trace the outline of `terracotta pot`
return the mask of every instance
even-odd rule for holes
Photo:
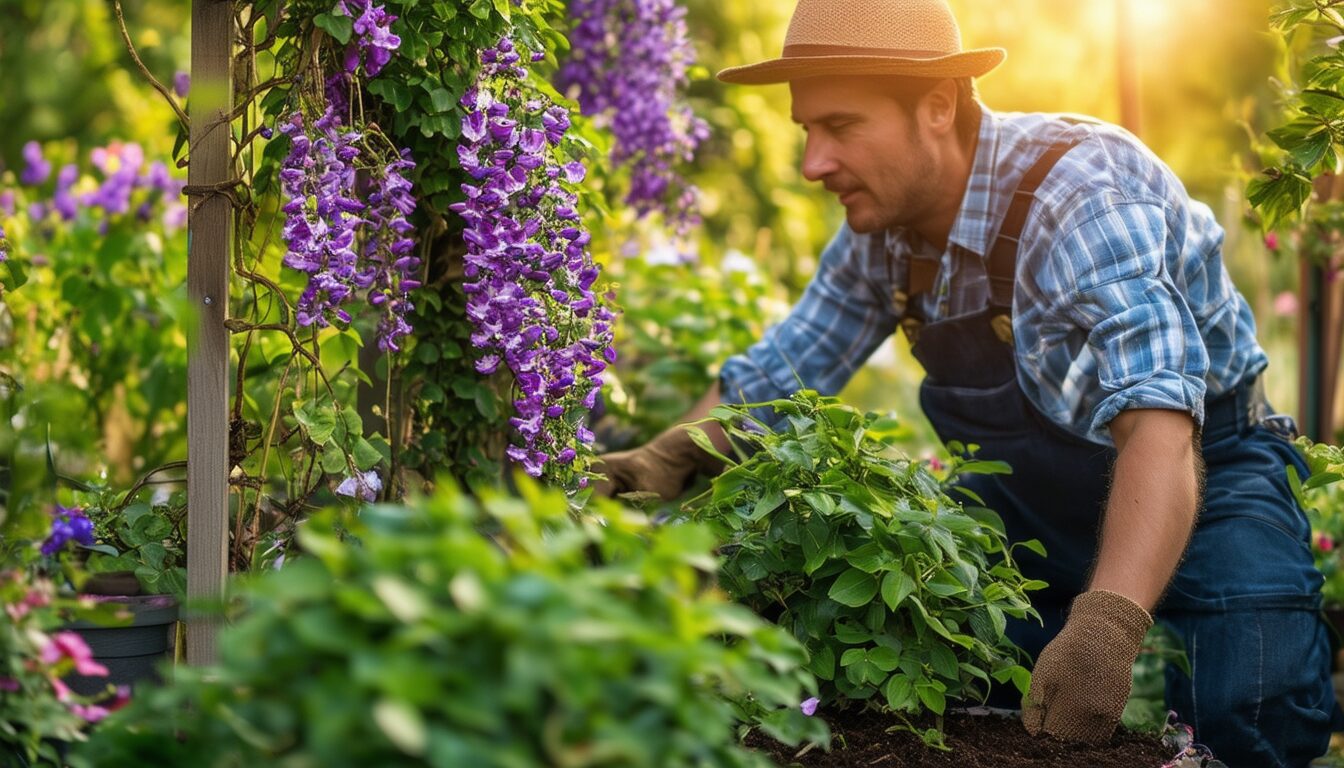
[[[84,621],[74,622],[65,628],[77,633],[86,641],[96,661],[108,668],[109,677],[91,677],[72,675],[65,678],[66,684],[78,694],[92,695],[104,692],[108,684],[133,686],[140,681],[159,681],[156,665],[165,659],[171,658],[179,610],[178,602],[170,595],[145,595],[141,596],[103,596],[95,598],[102,602],[123,606],[133,615],[130,625],[106,626]]]

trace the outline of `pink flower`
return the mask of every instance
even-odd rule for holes
[[[105,718],[108,714],[121,708],[130,701],[130,688],[126,686],[118,686],[115,694],[111,701],[97,704],[69,703],[68,707],[71,712],[90,723],[95,723]]]
[[[12,620],[17,622],[29,613],[32,609],[46,606],[50,601],[50,595],[41,589],[35,588],[28,592],[18,603],[6,605],[5,610]]]
[[[15,692],[19,691],[21,687],[19,682],[16,678],[4,677],[0,679],[0,691],[7,692]]]
[[[95,661],[90,650],[85,642],[78,634],[71,632],[59,632],[50,638],[41,653],[42,663],[49,665],[56,664],[66,657],[74,661],[75,671],[79,674],[89,676],[105,676],[109,674],[107,668]]]
[[[1321,533],[1317,535],[1316,543],[1317,547],[1323,552],[1329,553],[1335,549],[1336,543],[1332,537],[1325,533]]]
[[[1278,235],[1276,232],[1270,232],[1264,235],[1264,243],[1266,248],[1271,251],[1276,251],[1280,248],[1280,243]]]
[[[804,715],[810,717],[814,715],[819,705],[819,699],[816,697],[811,697],[800,703],[800,709]]]
[[[1273,309],[1275,315],[1281,317],[1291,317],[1297,314],[1299,305],[1297,295],[1292,291],[1283,291],[1274,298]]]

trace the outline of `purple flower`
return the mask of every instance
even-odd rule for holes
[[[13,190],[5,190],[0,193],[0,214],[7,216],[12,216],[15,211],[15,194]]]
[[[8,256],[6,237],[3,227],[0,227],[0,263],[6,260]]]
[[[801,712],[806,716],[810,717],[814,715],[819,705],[819,699],[815,697],[811,697],[801,702],[800,707]]]
[[[45,183],[51,172],[51,164],[44,158],[41,146],[37,141],[29,141],[23,146],[22,154],[25,162],[25,166],[20,175],[20,183],[31,186]]]
[[[335,492],[340,495],[359,498],[367,502],[373,502],[382,488],[382,481],[376,471],[370,470],[344,479],[338,486]]]
[[[695,149],[708,135],[708,125],[694,115],[683,96],[694,54],[686,32],[685,9],[674,0],[572,0],[568,9],[572,20],[571,53],[557,74],[557,87],[563,92],[578,87],[580,108],[610,129],[615,139],[610,158],[614,164],[631,166],[631,180],[626,200],[641,216],[659,210],[679,235],[684,236],[700,221],[695,211],[697,192],[680,174],[676,167],[693,159]]]
[[[337,0],[335,11],[353,18],[353,36],[345,52],[344,67],[347,73],[355,73],[362,60],[367,76],[376,77],[390,60],[392,52],[399,48],[401,41],[398,36],[390,32],[390,25],[399,17],[387,13],[382,5],[375,4],[372,0]]]
[[[49,534],[42,544],[40,552],[44,555],[51,556],[64,549],[67,543],[72,540],[85,546],[90,546],[94,544],[93,525],[81,509],[67,507],[57,504],[52,513],[52,521]]]
[[[506,366],[515,381],[514,417],[509,420],[520,440],[506,451],[530,475],[541,476],[549,464],[568,466],[577,459],[583,428],[568,416],[577,408],[590,408],[602,381],[604,349],[610,349],[612,313],[591,290],[599,272],[587,247],[592,236],[579,225],[576,193],[568,187],[585,176],[584,166],[563,156],[559,149],[570,122],[567,113],[529,86],[524,61],[534,61],[505,37],[496,47],[482,51],[479,81],[463,97],[462,139],[456,151],[462,167],[475,183],[463,185],[466,200],[450,207],[464,219],[466,313],[474,328],[470,341],[481,353],[475,367],[484,376]]]
[[[175,94],[180,98],[186,98],[190,88],[190,73],[178,70],[173,77],[173,89]]]

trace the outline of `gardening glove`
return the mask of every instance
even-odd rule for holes
[[[677,499],[699,471],[711,472],[719,465],[715,459],[696,445],[684,427],[674,426],[660,434],[644,446],[630,450],[600,455],[592,466],[593,471],[607,475],[607,479],[598,481],[595,486],[595,494],[608,497],[627,492],[653,492],[665,500]]]
[[[1025,727],[1033,736],[1042,732],[1058,738],[1097,744],[1109,739],[1120,719],[1131,689],[1131,669],[1152,620],[1147,611],[1124,596],[1104,590],[1092,590],[1079,595],[1075,600],[1064,628],[1042,651],[1034,668],[1030,690],[1023,702],[1022,719]]]

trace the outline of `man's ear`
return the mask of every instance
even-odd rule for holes
[[[957,105],[957,89],[955,81],[951,79],[943,79],[922,97],[918,109],[921,123],[937,137],[954,133]]]

